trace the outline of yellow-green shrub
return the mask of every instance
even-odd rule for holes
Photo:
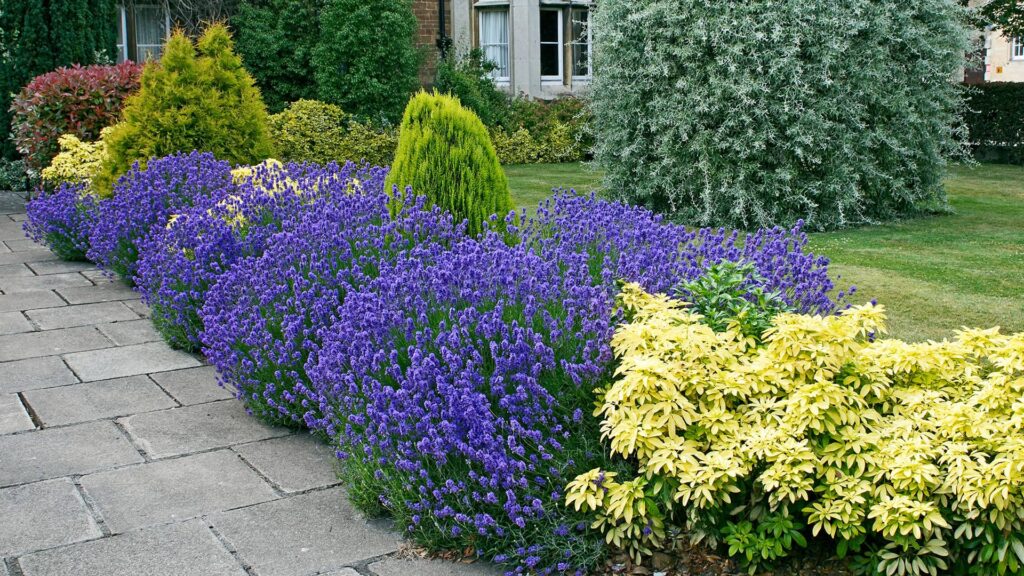
[[[300,100],[290,104],[287,109],[269,117],[270,130],[284,160],[296,162],[311,162],[326,164],[333,161],[342,164],[347,161],[359,162],[366,161],[372,165],[385,166],[391,163],[397,144],[397,130],[385,128],[378,129],[357,121],[336,105],[312,100]]]
[[[59,137],[58,142],[60,152],[55,156],[50,165],[42,170],[40,174],[43,183],[49,188],[54,188],[63,183],[79,183],[90,184],[92,179],[98,172],[107,157],[107,146],[103,139],[109,132],[110,127],[101,130],[101,139],[95,142],[85,142],[81,140],[74,134],[65,134]]]
[[[556,163],[580,161],[584,157],[581,143],[574,138],[570,126],[554,119],[545,129],[537,134],[532,133],[523,126],[510,133],[501,127],[491,128],[490,133],[498,157],[503,165],[538,163]]]
[[[679,523],[695,538],[725,545],[753,566],[785,555],[809,536],[834,538],[840,555],[855,551],[869,571],[884,574],[935,574],[946,571],[974,574],[1022,573],[1024,561],[1024,334],[1002,335],[997,330],[963,330],[952,341],[915,343],[875,338],[884,332],[885,311],[879,306],[855,306],[834,317],[780,314],[761,338],[745,336],[735,324],[717,333],[679,301],[626,285],[620,302],[630,320],[618,330],[612,343],[620,362],[614,383],[604,390],[597,413],[603,417],[603,433],[614,453],[639,463],[635,478],[610,477],[597,470],[579,477],[567,487],[567,504],[594,511],[609,540],[640,554],[662,544],[665,522]]]

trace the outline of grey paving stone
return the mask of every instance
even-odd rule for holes
[[[27,265],[36,275],[45,275],[67,273],[79,273],[96,270],[94,264],[87,262],[58,260],[56,261],[47,261],[28,263]]]
[[[211,513],[272,500],[277,497],[270,486],[264,481],[232,452],[224,450],[107,471],[82,477],[81,484],[96,506],[112,532],[119,533],[138,528],[181,521]]]
[[[234,400],[229,400],[131,416],[120,421],[136,442],[153,458],[162,458],[266,439],[291,434],[288,429],[265,425],[246,413],[241,403]]]
[[[78,380],[58,356],[36,358],[10,362],[0,363],[0,393],[10,393],[66,385],[78,382]]]
[[[338,484],[339,482],[335,468],[337,459],[330,448],[310,434],[303,433],[234,447],[234,450],[262,474],[285,492],[293,493]]]
[[[22,313],[14,311],[10,312],[0,312],[0,335],[6,335],[32,331],[35,330]]]
[[[144,318],[151,318],[151,310],[139,299],[133,300],[125,301],[125,305],[129,307],[141,317]]]
[[[11,219],[12,220],[16,222],[23,222],[27,219],[27,215],[24,213],[14,213],[9,215]]]
[[[94,286],[81,286],[58,288],[57,292],[71,304],[81,304],[116,301],[134,299],[138,299],[139,295],[128,286],[120,281],[106,282],[102,281]]]
[[[18,559],[23,572],[26,576],[242,576],[247,574],[203,523],[199,520],[142,530],[28,555]]]
[[[153,379],[179,402],[184,405],[190,405],[234,398],[234,394],[217,383],[216,369],[212,366],[203,366],[194,368],[151,374]]]
[[[296,576],[333,570],[355,562],[396,551],[401,541],[398,534],[382,523],[370,523],[353,509],[342,489],[331,489],[291,497],[276,501],[213,515],[208,519],[218,532],[235,548],[239,555],[261,576]]]
[[[30,239],[23,237],[19,239],[9,239],[3,241],[12,252],[18,252],[38,250],[45,251],[43,250],[48,250],[46,247],[36,243]]]
[[[94,350],[111,347],[112,343],[96,329],[90,326],[0,336],[0,362]]]
[[[350,568],[343,568],[336,571],[331,571],[323,574],[323,576],[362,576],[357,572]],[[413,576],[412,574],[408,576]]]
[[[114,417],[175,407],[176,403],[146,376],[129,377],[26,392],[24,396],[26,401],[33,409],[44,426],[54,426]]]
[[[83,276],[77,273],[65,273],[42,276],[14,277],[10,278],[0,278],[0,289],[6,294],[12,294],[22,292],[30,292],[50,290],[71,287],[87,287],[92,286],[91,282]]]
[[[3,559],[4,558],[0,558],[0,576],[10,576],[10,574],[7,569],[6,564]]]
[[[25,552],[34,551],[96,538],[102,535],[94,519],[90,516],[80,495],[69,479],[59,479],[0,490],[0,547],[0,557],[18,555]]]
[[[26,311],[26,315],[43,330],[81,326],[103,323],[139,319],[135,313],[120,302],[105,302]]]
[[[41,430],[5,436],[0,436],[0,486],[7,486],[77,474],[84,474],[144,461],[138,452],[111,421],[100,421],[73,426]]]
[[[160,341],[162,338],[148,319],[141,319],[101,324],[95,325],[99,330],[119,346],[125,346],[150,342]],[[134,301],[119,302],[120,306],[133,303]]]
[[[186,353],[174,350],[162,342],[153,342],[144,344],[69,354],[65,356],[66,362],[83,381],[99,380],[185,368],[201,365],[200,361]]]
[[[25,410],[19,397],[15,394],[4,394],[0,396],[0,435],[35,429],[35,427],[31,419]]]
[[[51,291],[39,291],[35,292],[20,293],[7,295],[0,295],[0,312],[18,311],[59,306],[65,305],[65,303],[58,295]]]
[[[0,219],[0,240],[18,240],[26,238],[25,233],[22,228],[21,224],[14,222],[8,218]]]
[[[36,276],[35,275],[32,270],[28,268],[26,264],[19,263],[18,263],[0,265],[0,279],[30,277]]]
[[[43,250],[37,250],[17,252],[12,252],[0,241],[0,265],[34,262],[51,261],[57,261],[60,259],[51,252]]]
[[[492,564],[481,562],[466,563],[435,560],[404,558],[387,558],[369,565],[369,570],[378,576],[499,576],[505,572]]]

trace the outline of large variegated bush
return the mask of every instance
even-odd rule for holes
[[[577,509],[593,509],[609,540],[643,553],[662,545],[668,524],[682,525],[694,537],[721,543],[753,566],[781,558],[813,537],[833,539],[840,555],[855,553],[869,572],[884,574],[1020,574],[1024,563],[1024,334],[1002,335],[996,330],[965,330],[950,341],[915,343],[883,339],[885,315],[878,306],[852,307],[837,315],[778,314],[770,327],[754,337],[741,330],[743,318],[717,331],[683,303],[628,285],[619,298],[630,321],[619,328],[612,343],[619,360],[616,379],[599,400],[603,434],[614,453],[639,463],[632,478],[594,470],[577,478],[568,488],[567,502]]]
[[[942,177],[946,159],[961,149],[963,137],[955,131],[962,89],[953,81],[970,46],[958,0],[853,0],[842,2],[823,0],[736,1],[674,0],[601,0],[593,14],[594,78],[591,89],[598,162],[608,169],[608,188],[624,199],[699,225],[732,225],[746,229],[805,220],[811,229],[826,229],[907,215],[943,201]]]

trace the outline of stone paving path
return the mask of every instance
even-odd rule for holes
[[[130,288],[104,278],[89,264],[63,262],[23,237],[20,223],[25,217],[0,202],[0,241],[0,576],[222,576],[414,576],[492,575],[500,572],[485,564],[460,564],[404,558],[400,534],[385,522],[366,520],[351,507],[336,479],[333,454],[309,435],[264,425],[246,414],[239,403],[216,384],[214,370],[197,357],[168,348],[146,320],[147,311]]]

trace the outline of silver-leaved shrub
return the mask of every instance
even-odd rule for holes
[[[607,170],[609,187],[618,197],[694,224],[760,227],[805,221],[810,229],[827,229],[906,216],[945,203],[942,178],[946,161],[963,153],[964,136],[957,127],[963,97],[957,80],[969,45],[963,10],[956,0],[852,0],[838,3],[828,0],[723,1],[689,0],[602,0],[593,15],[594,77],[591,94],[596,134],[596,158]]]

